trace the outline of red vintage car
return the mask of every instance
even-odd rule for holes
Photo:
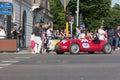
[[[99,43],[95,43],[93,40],[89,39],[70,39],[66,40],[63,40],[60,42],[56,44],[55,50],[57,54],[64,54],[64,52],[70,52],[72,54],[78,54],[80,52],[86,52],[90,53],[99,52],[103,52],[107,54],[108,54],[112,52],[112,46],[105,40],[99,40]]]

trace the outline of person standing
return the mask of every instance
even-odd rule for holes
[[[103,28],[103,26],[101,26],[98,30],[98,35],[100,40],[105,40],[105,37],[106,33]]]
[[[35,44],[36,42],[35,47],[35,53],[40,53],[41,48],[42,44],[41,35],[42,34],[40,28],[41,30],[40,25],[37,21],[37,23],[35,23],[35,27],[34,27],[33,31],[35,34]]]
[[[109,31],[108,29],[108,41],[111,45],[113,48],[114,44],[113,46],[114,34],[114,29],[110,29]]]
[[[0,39],[4,39],[6,36],[6,34],[2,26],[0,26]]]
[[[115,39],[114,37],[115,43],[115,50],[118,50],[119,43],[120,33],[120,26],[118,26],[114,33]]]
[[[13,39],[17,39],[18,34],[17,29],[17,25],[15,23],[11,31],[12,37]]]
[[[47,45],[47,36],[45,31],[43,29],[42,34],[42,54],[48,54],[46,53]]]
[[[49,25],[47,32],[46,31],[47,36],[47,39],[51,39],[52,37],[51,27]]]
[[[34,50],[35,46],[35,35],[33,31],[31,34],[31,39],[30,46],[32,50],[32,54],[36,53],[35,52],[35,48]]]
[[[22,48],[22,44],[23,34],[22,36],[23,31],[21,26],[19,26],[18,30],[18,34],[19,44],[19,48]]]
[[[46,31],[47,38],[47,42],[48,40],[47,45],[48,50],[51,44],[51,41],[49,41],[53,38],[52,37],[51,27],[49,25],[47,32]]]

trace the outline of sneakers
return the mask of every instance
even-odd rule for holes
[[[118,50],[120,50],[120,47],[118,47]]]
[[[118,49],[115,49],[115,51],[118,51]]]
[[[48,53],[44,51],[43,53],[42,51],[42,54],[46,54]]]
[[[119,47],[115,49],[115,51],[119,51],[120,49]]]

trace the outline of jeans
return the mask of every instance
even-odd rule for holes
[[[109,37],[108,40],[108,41],[111,45],[112,47],[113,45],[113,37]]]
[[[115,38],[115,49],[117,49],[119,44],[119,38]]]
[[[22,37],[19,37],[19,48],[22,48],[23,47],[22,42]]]

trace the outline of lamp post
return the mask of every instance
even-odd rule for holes
[[[77,13],[76,11],[77,15],[77,26],[79,26],[79,0],[77,0]]]

